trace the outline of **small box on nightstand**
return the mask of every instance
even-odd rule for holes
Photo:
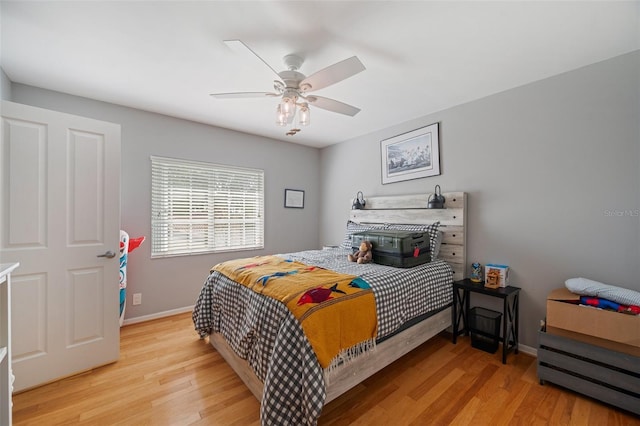
[[[508,285],[509,277],[509,267],[506,265],[491,264],[487,264],[485,267],[485,287],[492,288],[506,287]]]

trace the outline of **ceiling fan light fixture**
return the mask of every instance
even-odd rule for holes
[[[282,99],[280,106],[282,113],[286,115],[288,119],[289,117],[294,117],[296,110],[296,97],[287,95],[285,95]]]
[[[225,44],[232,50],[249,57],[260,60],[278,78],[272,81],[274,92],[247,92],[211,93],[211,97],[224,99],[231,98],[253,98],[276,97],[281,98],[276,110],[276,125],[285,126],[295,123],[301,127],[310,125],[310,111],[309,104],[313,104],[314,108],[318,108],[352,117],[358,113],[360,109],[336,100],[318,96],[311,96],[307,93],[333,85],[365,70],[364,66],[356,55],[319,70],[310,76],[306,76],[298,71],[304,61],[303,57],[293,54],[284,57],[284,62],[288,69],[279,72],[275,69],[241,40],[224,40]],[[286,134],[290,136],[294,135],[301,130],[293,127]]]
[[[281,104],[277,104],[276,120],[276,124],[279,126],[286,126],[287,124],[287,118],[286,114],[283,113],[281,108]]]
[[[308,126],[310,123],[310,110],[307,103],[303,103],[300,107],[299,114],[299,124],[302,126]]]

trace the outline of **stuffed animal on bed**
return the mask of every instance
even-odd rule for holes
[[[360,245],[359,250],[352,254],[348,254],[348,260],[352,262],[357,262],[358,264],[367,263],[371,262],[372,258],[372,244],[369,240],[364,240]]]

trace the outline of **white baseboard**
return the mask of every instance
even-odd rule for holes
[[[138,323],[157,319],[193,311],[194,305],[161,312],[153,314],[130,318],[124,320],[123,325],[129,325]]]
[[[527,354],[537,358],[537,349],[532,347],[521,344],[520,345],[519,343],[518,348],[519,351]]]

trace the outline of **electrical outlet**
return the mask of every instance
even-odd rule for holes
[[[141,300],[142,294],[140,293],[134,293],[133,296],[133,305],[139,305],[143,302]]]

